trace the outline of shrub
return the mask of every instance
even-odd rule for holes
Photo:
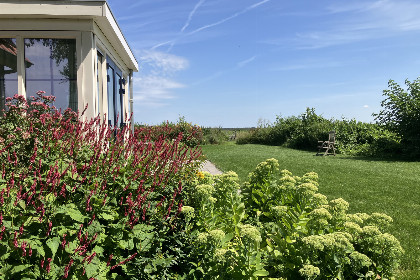
[[[341,198],[329,201],[326,197],[318,192],[318,174],[311,172],[299,177],[286,170],[279,171],[279,165],[276,159],[270,159],[259,164],[243,186],[238,185],[238,176],[233,172],[212,176],[208,174],[199,174],[195,184],[185,195],[185,212],[194,213],[185,219],[188,225],[185,229],[189,236],[189,242],[193,247],[188,257],[190,261],[189,274],[190,279],[372,279],[389,279],[396,273],[403,250],[398,240],[386,231],[392,221],[390,217],[381,213],[366,214],[362,213],[348,214],[349,204]]]
[[[203,128],[203,136],[204,140],[203,144],[220,144],[229,140],[229,138],[227,134],[219,127],[220,128]]]
[[[143,141],[155,141],[166,140],[171,141],[178,140],[183,143],[189,147],[195,147],[203,143],[203,133],[201,128],[197,125],[193,125],[187,122],[184,117],[180,117],[177,123],[167,122],[163,122],[162,124],[154,126],[142,125],[136,125],[135,130],[135,134],[137,139]]]
[[[182,256],[181,246],[175,243],[178,225],[174,222],[182,207],[181,193],[183,184],[196,172],[200,151],[189,149],[177,139],[171,142],[160,140],[153,142],[139,141],[128,133],[128,128],[112,130],[97,118],[89,121],[82,121],[82,116],[68,110],[62,114],[49,104],[55,99],[40,93],[29,102],[19,95],[7,99],[8,109],[0,120],[0,279],[142,279],[165,275],[167,279],[174,278]]]
[[[398,134],[401,138],[405,152],[413,157],[420,155],[420,91],[420,77],[412,82],[406,80],[407,91],[403,90],[399,85],[392,80],[389,81],[388,85],[389,89],[382,92],[385,98],[381,103],[382,109],[378,114],[374,115],[378,123],[385,126],[390,130]]]
[[[354,119],[350,120],[344,119],[340,120],[326,119],[316,114],[314,109],[307,108],[306,112],[296,117],[294,116],[285,118],[278,116],[274,124],[263,127],[259,127],[238,139],[237,144],[243,144],[250,143],[255,144],[278,145],[283,145],[292,148],[306,150],[316,150],[318,141],[323,141],[328,139],[328,133],[332,130],[336,131],[336,148],[338,153],[367,156],[400,155],[402,152],[401,137],[396,133],[389,130],[384,127],[377,124],[358,122]]]

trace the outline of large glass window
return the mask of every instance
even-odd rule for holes
[[[26,90],[27,96],[31,96],[41,89],[47,93],[56,97],[55,106],[63,111],[68,108],[77,111],[77,84],[76,43],[76,39],[24,39],[25,49],[25,61],[29,62],[33,65],[26,69]]]
[[[13,95],[18,93],[18,88],[17,65],[17,53],[16,40],[12,38],[0,38],[0,110],[5,109],[5,99],[8,97],[12,97]],[[26,68],[32,65],[29,61],[25,61]]]

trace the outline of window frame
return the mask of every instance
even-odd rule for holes
[[[106,57],[107,77],[107,92],[108,114],[108,125],[115,127],[123,127],[125,124],[125,105],[124,107],[125,100],[124,96],[125,92],[125,86],[123,72],[113,60],[107,55]],[[110,77],[109,69],[111,68],[112,70],[113,77]],[[110,92],[111,87],[108,85],[112,82],[113,83],[112,88],[112,94]],[[112,119],[110,119],[111,112],[110,108],[112,108]],[[116,122],[118,118],[118,123]],[[111,97],[112,95],[112,101]]]
[[[80,92],[79,87],[82,80],[82,76],[80,64],[82,60],[81,57],[81,32],[73,31],[0,31],[0,38],[16,38],[17,56],[17,65],[18,87],[18,94],[28,98],[25,85],[26,78],[25,64],[25,52],[24,39],[76,39],[76,62],[77,72],[76,76],[77,82],[77,90],[78,104],[80,104],[80,100],[82,100],[82,96],[80,96]]]

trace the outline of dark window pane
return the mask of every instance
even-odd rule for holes
[[[115,93],[114,95],[115,89],[115,84],[114,69],[110,66],[109,65],[107,70],[108,82],[107,86],[108,100],[108,116],[109,124],[113,126],[115,125],[115,120],[114,99]]]
[[[124,122],[123,115],[122,117],[121,102],[121,97],[122,95],[120,94],[121,84],[121,76],[117,74],[116,77],[118,86],[118,90],[116,90],[115,95],[115,99],[116,115],[118,119],[118,123],[120,123]]]
[[[49,94],[53,95],[57,98],[54,104],[58,109],[64,110],[70,108],[76,112],[78,108],[77,103],[77,86],[76,43],[76,39],[25,39],[25,60],[31,62],[32,66],[26,69],[26,88],[27,96],[34,95],[37,91],[42,90]]]
[[[17,67],[17,54],[16,39],[0,38],[0,110],[5,109],[5,100],[7,97],[11,97],[18,92]]]
[[[103,58],[102,54],[98,52],[97,55],[97,99],[96,103],[95,103],[97,107],[95,108],[97,113],[100,114],[102,110],[100,103],[103,99],[102,86],[102,81],[103,83],[102,76],[102,67],[104,58]]]

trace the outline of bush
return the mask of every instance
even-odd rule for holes
[[[197,125],[193,125],[190,123],[186,122],[184,117],[180,117],[177,123],[168,122],[164,122],[161,124],[156,126],[140,125],[135,125],[135,134],[137,139],[141,141],[157,141],[166,140],[171,141],[178,140],[183,143],[189,147],[196,147],[204,142],[202,129]]]
[[[97,118],[89,121],[83,121],[81,116],[67,109],[63,115],[50,105],[55,99],[40,92],[29,104],[19,95],[7,99],[8,109],[0,120],[0,279],[143,279],[165,275],[166,279],[176,278],[177,266],[182,264],[182,246],[175,242],[178,234],[176,220],[182,206],[181,193],[183,184],[196,172],[200,151],[189,149],[178,140],[170,142],[161,139],[154,142],[139,141],[128,133],[128,128],[112,130]]]
[[[399,85],[392,80],[389,81],[388,85],[389,89],[382,92],[385,97],[385,99],[380,103],[383,108],[380,113],[375,115],[377,122],[400,136],[405,153],[414,157],[418,157],[420,154],[420,77],[412,82],[406,80],[407,91],[403,90]]]
[[[229,140],[229,138],[227,134],[219,127],[220,128],[203,128],[203,137],[204,139],[203,144],[220,144],[225,142]]]
[[[287,170],[279,171],[279,165],[276,159],[270,159],[259,164],[249,176],[248,180],[241,188],[237,175],[233,172],[214,176],[200,173],[195,186],[189,186],[188,192],[184,193],[186,205],[181,212],[185,222],[185,230],[193,247],[189,255],[190,265],[188,274],[191,279],[370,279],[389,279],[396,273],[403,250],[398,240],[386,232],[392,220],[389,216],[381,213],[366,214],[362,213],[351,214],[347,212],[349,204],[341,198],[329,201],[326,197],[318,192],[318,174],[311,172],[300,177],[294,176]]]
[[[237,140],[237,144],[245,144],[250,143],[254,144],[277,145],[281,145],[296,149],[309,150],[316,150],[318,141],[323,141],[328,139],[329,131],[333,130],[336,131],[336,148],[338,153],[353,155],[373,156],[394,155],[401,155],[402,151],[401,139],[398,134],[389,130],[384,127],[377,124],[365,123],[346,119],[338,120],[332,119],[328,120],[316,114],[314,109],[307,108],[306,112],[296,117],[294,116],[285,118],[278,116],[274,124],[252,130],[246,135]]]

